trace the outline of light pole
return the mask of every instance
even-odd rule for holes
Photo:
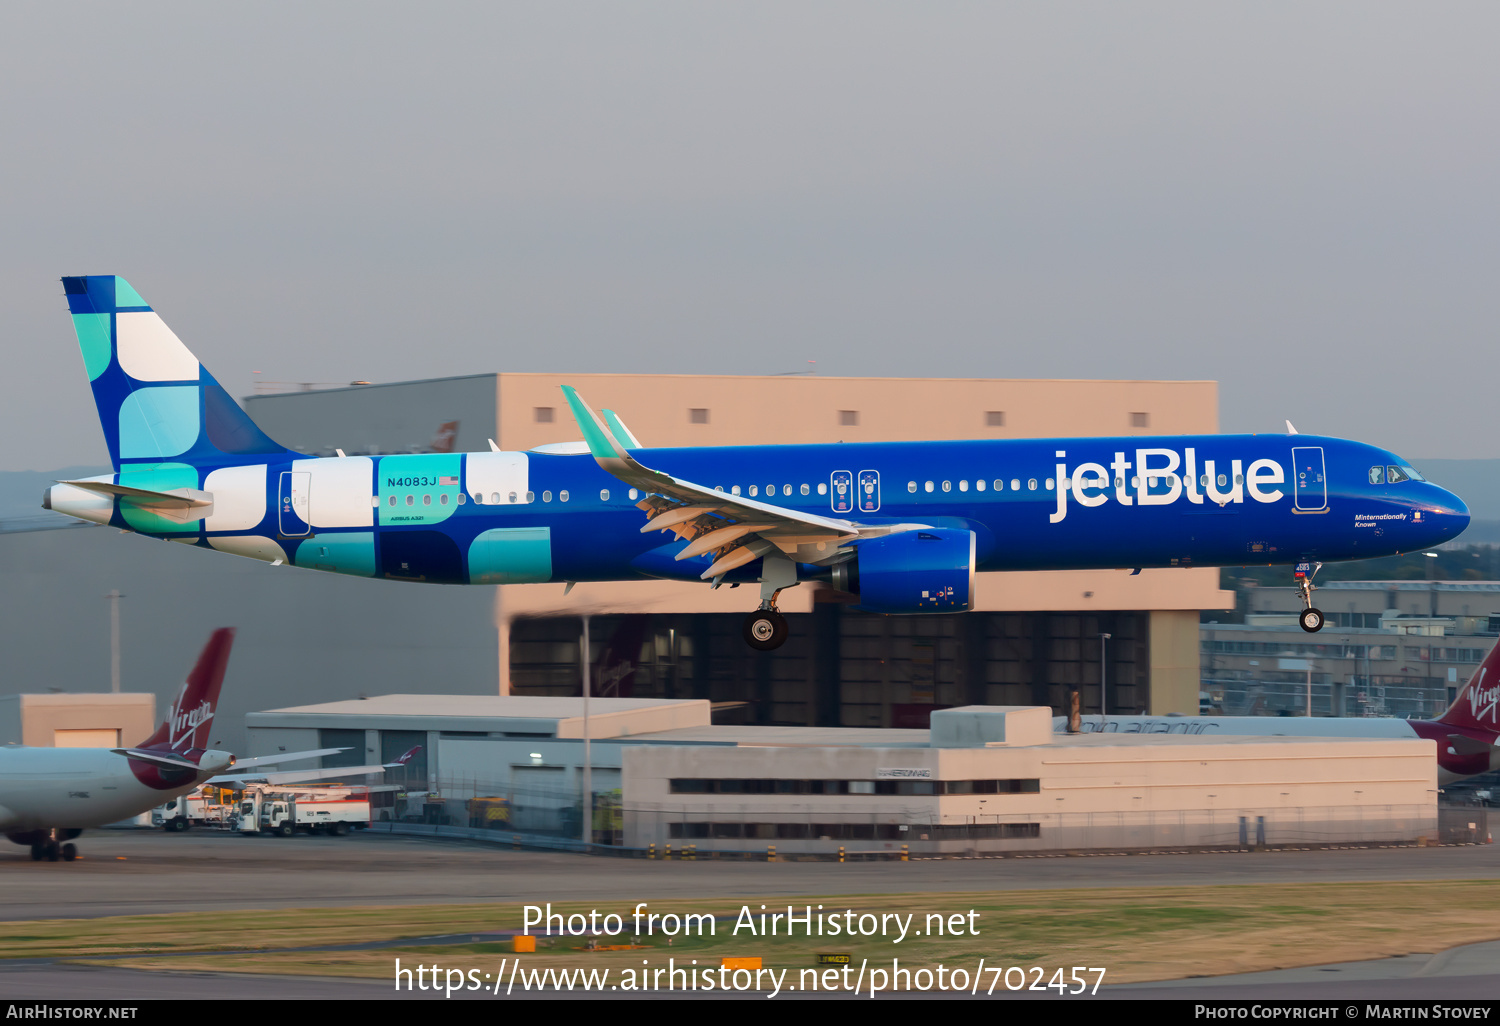
[[[1101,649],[1100,663],[1101,671],[1101,731],[1103,730],[1107,721],[1107,667],[1106,656],[1107,642],[1113,636],[1109,633],[1100,633]]]
[[[590,653],[589,614],[583,614],[582,621],[581,654],[582,670],[583,718],[583,733],[582,802],[583,814],[582,837],[586,853],[591,842],[592,823],[591,758],[589,708],[590,682]]]
[[[111,637],[111,693],[119,693],[121,688],[120,651],[119,599],[124,596],[116,589],[112,589],[106,596],[110,603]]]

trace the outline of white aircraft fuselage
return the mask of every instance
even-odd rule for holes
[[[203,755],[197,772],[161,773],[111,749],[5,747],[0,749],[0,832],[11,833],[50,828],[83,829],[120,821],[147,811],[172,798],[187,793],[234,763],[228,752],[209,751]]]

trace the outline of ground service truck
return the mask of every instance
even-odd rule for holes
[[[258,832],[287,837],[296,832],[344,835],[352,828],[365,830],[369,825],[371,816],[369,795],[365,793],[344,795],[305,795],[261,796]]]

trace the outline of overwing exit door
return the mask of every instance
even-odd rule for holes
[[[1327,492],[1324,451],[1322,447],[1294,447],[1292,451],[1294,476],[1294,509],[1303,512],[1321,512],[1327,509]]]
[[[283,537],[300,537],[309,534],[309,510],[310,472],[291,471],[281,473],[278,500],[278,530]]]

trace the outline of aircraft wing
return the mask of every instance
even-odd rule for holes
[[[717,558],[700,578],[708,580],[777,550],[806,563],[829,563],[837,559],[839,547],[849,542],[921,525],[864,526],[848,520],[826,517],[712,489],[647,467],[636,460],[607,425],[569,385],[562,388],[594,457],[604,471],[647,494],[637,505],[651,518],[641,531],[669,530],[690,543],[675,557],[680,560],[710,552]]]
[[[254,757],[236,761],[236,769],[246,769],[267,766],[336,754],[348,750],[348,748],[325,748],[321,749],[290,753],[283,753],[270,756]]]
[[[222,786],[262,783],[276,785],[312,781],[329,781],[348,777],[371,776],[383,773],[386,767],[382,765],[366,765],[351,767],[333,767],[317,769],[245,774],[233,773],[213,777],[207,783]]]

